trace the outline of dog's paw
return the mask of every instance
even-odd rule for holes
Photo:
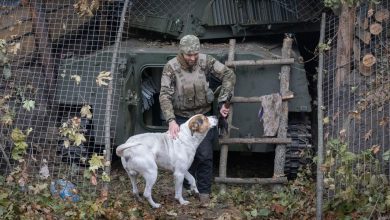
[[[199,192],[197,188],[195,188],[191,190],[195,193],[193,194],[199,194]]]
[[[161,206],[161,204],[157,203],[156,203],[151,206],[154,208],[160,208]]]
[[[140,194],[136,193],[134,194],[133,195],[136,200],[136,201],[141,202],[142,202],[142,198],[141,198]]]
[[[188,205],[190,202],[186,200],[182,199],[183,200],[179,200],[180,205]]]

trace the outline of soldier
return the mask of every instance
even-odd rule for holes
[[[222,85],[218,99],[220,114],[224,117],[228,116],[229,110],[224,104],[229,94],[233,93],[236,77],[233,71],[209,55],[199,53],[200,49],[200,41],[195,35],[186,35],[180,41],[179,52],[176,57],[168,61],[163,70],[160,95],[159,99],[162,111],[166,120],[169,125],[169,133],[171,137],[175,139],[179,131],[179,125],[183,123],[190,117],[196,114],[203,114],[207,115],[211,114],[212,104],[215,95],[209,86],[208,78],[213,77],[221,81]],[[207,205],[210,199],[212,177],[213,159],[213,151],[212,146],[217,136],[217,131],[214,129],[209,131],[206,137],[198,148],[192,165],[189,171],[195,178],[198,189],[200,193],[200,200],[202,204]]]

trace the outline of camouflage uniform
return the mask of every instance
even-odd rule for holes
[[[180,52],[178,56],[168,61],[163,70],[161,81],[160,102],[161,108],[166,120],[169,121],[175,118],[175,114],[184,117],[190,117],[195,114],[204,114],[210,111],[213,96],[212,92],[208,87],[208,83],[206,79],[207,74],[211,74],[222,81],[222,87],[218,98],[218,102],[221,103],[227,99],[229,93],[233,91],[235,83],[235,76],[234,72],[211,56],[204,54],[200,54],[197,63],[191,68],[180,62],[180,53],[194,53],[199,52],[199,40],[196,38],[198,42],[191,37],[187,38],[185,37],[193,35],[188,35],[183,37],[180,43]]]
[[[223,103],[234,88],[236,78],[234,72],[211,56],[199,53],[200,46],[199,39],[192,35],[185,35],[180,42],[180,50],[177,56],[169,61],[164,67],[161,82],[160,98],[159,98],[162,111],[167,121],[175,120],[179,125],[185,122],[187,119],[195,114],[206,114],[210,112],[214,96],[210,88],[207,79],[209,73],[222,82],[222,87],[218,99],[218,103]],[[217,130],[212,128],[197,149],[193,163],[188,171],[195,177],[198,189],[201,194],[211,194],[211,189],[213,162],[213,144],[217,137]],[[183,54],[194,54],[199,52],[197,63],[190,67],[183,58]]]

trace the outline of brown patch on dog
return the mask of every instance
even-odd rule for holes
[[[199,115],[195,115],[189,122],[189,127],[191,131],[191,135],[192,135],[196,132],[203,133],[207,132],[210,126],[210,124],[207,117],[201,114],[197,114]]]

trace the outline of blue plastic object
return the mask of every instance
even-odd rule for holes
[[[50,191],[53,196],[57,196],[58,195],[62,200],[68,199],[73,202],[77,202],[80,201],[80,197],[81,196],[77,195],[77,192],[75,184],[74,184],[69,181],[61,179],[59,179],[55,181],[52,181],[50,187]]]

